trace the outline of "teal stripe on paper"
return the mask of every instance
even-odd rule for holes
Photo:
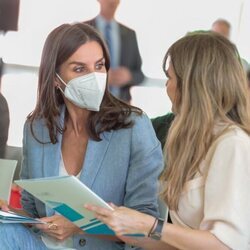
[[[83,216],[73,209],[66,204],[59,202],[58,202],[47,200],[46,203],[51,206],[54,210],[62,215],[68,219],[73,222],[84,218],[84,216]]]
[[[94,218],[89,220],[92,222],[93,221],[100,221],[96,218]]]
[[[61,206],[54,208],[56,211],[65,217],[69,220],[73,222],[79,220],[83,219],[84,217],[73,209],[67,205],[66,204],[62,204]]]
[[[114,231],[109,228],[109,227],[104,224],[101,224],[101,225],[94,227],[93,227],[89,229],[83,230],[87,233],[92,234],[96,234],[111,235],[115,235]]]
[[[84,229],[98,224],[103,223],[99,221],[94,221],[96,222],[92,222],[88,224],[84,224],[86,225],[79,227],[84,230]]]
[[[59,206],[54,208],[55,212],[56,211],[71,221],[74,222],[78,220],[85,218],[80,214],[67,205],[65,204],[63,204]]]

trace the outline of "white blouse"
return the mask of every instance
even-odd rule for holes
[[[53,250],[51,249],[64,250],[74,250],[73,245],[73,239],[74,238],[70,237],[63,241],[56,240],[56,239],[51,237],[48,235],[44,234],[43,236],[42,234],[42,239],[47,248]],[[61,153],[61,158],[59,168],[59,175],[62,176],[68,175],[67,171],[64,164],[62,155]],[[79,178],[81,173],[81,170],[80,173],[75,177]]]
[[[210,149],[204,161],[201,165],[201,173],[196,174],[195,178],[185,183],[184,188],[179,203],[179,207],[178,211],[170,211],[170,215],[173,223],[194,229],[207,230],[213,234],[221,241],[230,248],[236,250],[250,250],[250,137],[244,131],[237,127],[233,127],[230,131],[218,138],[216,142]]]

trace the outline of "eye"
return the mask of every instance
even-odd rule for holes
[[[85,71],[85,67],[81,66],[78,66],[74,68],[74,72],[80,73]]]
[[[101,70],[104,68],[102,67],[106,67],[105,66],[104,62],[101,62],[96,64],[96,68],[97,70]]]

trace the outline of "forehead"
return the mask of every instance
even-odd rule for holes
[[[219,23],[216,23],[213,27],[213,31],[217,32],[222,35],[223,35],[227,38],[229,38],[230,28],[226,23],[222,23],[223,22]]]
[[[94,41],[90,41],[82,45],[69,57],[67,61],[69,62],[72,61],[77,61],[85,63],[90,63],[94,61],[98,60],[103,57],[103,52],[102,48],[98,42]]]

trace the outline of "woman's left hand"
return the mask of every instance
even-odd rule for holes
[[[50,217],[46,217],[39,219],[41,220],[47,223],[48,224],[35,224],[36,227],[41,230],[48,235],[58,240],[64,240],[69,237],[73,235],[75,233],[81,233],[82,231],[81,229],[65,218],[63,216],[59,215],[54,215]]]
[[[85,208],[95,213],[96,214],[96,218],[100,220],[107,225],[115,232],[117,236],[120,236],[130,234],[143,234],[147,236],[151,228],[154,223],[155,219],[154,217],[137,211],[129,208],[123,207],[118,207],[112,204],[111,205],[113,210],[100,207],[88,204],[86,203]]]

